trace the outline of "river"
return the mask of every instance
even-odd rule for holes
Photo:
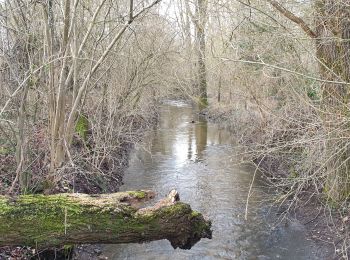
[[[102,253],[110,259],[140,259],[144,260],[181,259],[231,259],[254,260],[278,259],[289,260],[318,259],[314,254],[315,246],[312,241],[307,239],[304,227],[297,222],[292,221],[287,224],[276,224],[277,220],[276,214],[267,201],[271,195],[258,177],[255,181],[249,203],[248,220],[244,218],[246,200],[254,170],[248,166],[238,166],[234,156],[235,146],[232,135],[225,129],[201,119],[192,106],[183,102],[173,101],[167,101],[161,107],[160,121],[158,127],[147,135],[144,142],[136,147],[130,159],[129,167],[124,175],[124,184],[120,190],[150,189],[157,192],[158,199],[165,196],[171,189],[176,188],[179,192],[182,201],[190,204],[192,208],[199,211],[212,220],[213,224],[213,239],[203,239],[190,250],[173,249],[168,241],[164,240],[143,244],[131,244],[105,245]]]

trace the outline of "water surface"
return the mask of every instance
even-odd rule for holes
[[[266,199],[270,196],[258,179],[255,183],[249,205],[249,213],[247,222],[244,218],[246,200],[254,169],[246,166],[238,166],[233,156],[235,147],[232,137],[228,131],[214,124],[209,123],[199,117],[194,109],[186,103],[170,101],[161,106],[160,125],[148,134],[145,143],[137,146],[130,160],[130,165],[125,174],[122,190],[150,189],[157,192],[158,199],[165,196],[171,189],[176,188],[179,192],[182,201],[191,204],[192,208],[199,211],[212,220],[213,224],[213,239],[203,239],[190,250],[173,249],[167,240],[157,241],[144,244],[133,244],[105,245],[103,254],[110,259],[201,259],[281,259],[288,260],[317,259],[314,255],[314,244],[306,239],[304,227],[295,222],[284,225],[274,226],[274,213],[267,214],[270,210]]]

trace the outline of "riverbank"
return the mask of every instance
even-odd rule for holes
[[[153,110],[147,110],[148,112],[141,115],[133,115],[123,119],[123,128],[122,134],[118,135],[114,141],[119,144],[112,149],[109,154],[104,157],[110,161],[100,162],[101,167],[94,169],[86,164],[90,159],[88,150],[92,148],[91,138],[87,136],[85,141],[77,136],[73,143],[72,152],[73,155],[81,153],[83,159],[73,158],[77,164],[73,168],[69,161],[60,171],[60,178],[55,182],[55,186],[51,187],[48,192],[41,181],[45,179],[45,163],[46,157],[39,157],[30,170],[43,167],[38,176],[34,176],[32,181],[33,187],[28,193],[44,193],[49,192],[51,194],[73,192],[79,193],[94,194],[118,192],[120,187],[123,183],[123,179],[124,171],[128,166],[130,154],[136,144],[142,141],[146,132],[157,124],[158,120],[158,113],[156,105]],[[37,250],[29,247],[6,247],[0,248],[0,260],[11,259],[45,259],[49,260],[54,259],[105,259],[101,253],[101,245],[78,245],[76,246],[65,246],[61,248],[54,248]],[[15,167],[15,155],[9,151],[5,153],[0,153],[1,168],[0,187],[0,193],[5,195],[13,178],[12,174]],[[36,146],[32,149],[40,149],[44,152],[47,147],[38,138]],[[17,184],[14,190],[14,194],[20,194]],[[91,130],[87,129],[88,135],[92,134]],[[81,163],[85,160],[86,163]]]
[[[322,190],[316,188],[312,185],[299,184],[303,175],[295,160],[300,154],[300,150],[295,149],[290,144],[296,140],[298,133],[294,133],[292,138],[290,132],[298,130],[290,126],[276,127],[279,122],[271,122],[271,119],[262,118],[261,113],[257,110],[253,110],[249,111],[236,109],[231,106],[224,106],[217,105],[209,107],[199,113],[209,121],[221,125],[234,134],[240,148],[242,161],[248,162],[252,162],[258,167],[269,186],[276,193],[275,200],[275,204],[278,209],[279,220],[296,221],[306,227],[308,239],[314,241],[317,247],[316,256],[320,259],[348,259],[348,246],[349,237],[348,233],[349,219],[349,207],[340,206],[334,202],[327,199]]]

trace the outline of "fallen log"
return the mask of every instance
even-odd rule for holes
[[[164,239],[168,239],[174,248],[189,249],[202,238],[211,238],[211,223],[203,218],[202,214],[192,210],[188,204],[180,202],[177,192],[173,190],[167,197],[150,207],[143,207],[147,201],[154,197],[154,193],[150,191],[134,191],[97,195],[75,194],[40,195],[23,195],[15,197],[0,196],[0,246],[27,245],[41,248],[77,244],[98,244],[139,243]]]

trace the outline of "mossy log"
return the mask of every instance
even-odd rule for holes
[[[167,197],[150,207],[143,207],[147,201],[154,197],[154,193],[150,191],[130,191],[110,194],[97,195],[75,194],[40,195],[23,195],[15,197],[0,196],[0,246],[24,245],[44,248],[64,245],[104,243],[104,244],[137,243],[164,239],[168,239],[174,248],[189,249],[202,238],[211,238],[210,221],[205,220],[201,214],[192,210],[189,205],[178,201],[177,192],[172,191]]]

